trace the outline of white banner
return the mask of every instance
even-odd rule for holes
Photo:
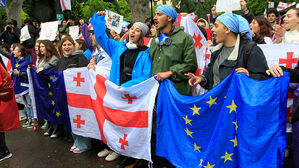
[[[25,41],[31,38],[28,28],[27,24],[26,26],[24,26],[21,30],[21,34],[20,39],[21,41]]]
[[[54,41],[56,36],[56,32],[58,31],[58,21],[53,21],[51,22],[41,23],[41,29],[40,36],[39,40],[47,40]]]
[[[232,13],[232,11],[234,11],[241,10],[240,1],[241,0],[217,0],[216,5],[216,12],[219,12]]]
[[[107,10],[105,10],[106,14],[105,18],[107,27],[110,29],[113,29],[116,33],[120,34],[122,29],[123,23],[123,16],[111,11]]]
[[[69,35],[75,40],[79,38],[79,26],[70,26],[69,29]]]

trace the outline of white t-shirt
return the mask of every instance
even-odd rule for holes
[[[282,40],[282,43],[299,43],[299,32],[296,30],[292,30],[294,31],[287,31],[285,34],[285,35]]]

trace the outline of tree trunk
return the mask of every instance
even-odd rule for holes
[[[149,5],[150,1],[148,0],[127,0],[128,4],[130,7],[131,13],[132,15],[133,23],[136,22],[140,22],[144,23],[146,19],[150,17],[150,12]]]
[[[6,7],[7,5],[6,10],[7,15],[9,22],[12,19],[16,20],[18,24],[19,28],[22,24],[22,22],[21,18],[22,20],[21,14],[22,16],[22,10],[23,0],[6,0]]]

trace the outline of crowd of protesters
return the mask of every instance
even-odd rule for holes
[[[183,31],[183,27],[173,26],[177,16],[176,10],[168,5],[162,5],[157,8],[153,19],[147,19],[144,23],[138,22],[128,25],[119,34],[105,27],[105,12],[101,11],[94,14],[90,21],[94,28],[90,30],[84,20],[79,20],[80,32],[85,39],[74,39],[69,35],[69,26],[77,25],[73,19],[63,20],[57,34],[55,41],[39,40],[40,25],[35,19],[28,19],[24,22],[28,27],[31,38],[20,43],[20,30],[15,20],[11,20],[5,27],[0,36],[1,44],[0,53],[11,60],[12,70],[10,77],[1,71],[0,86],[0,93],[5,86],[13,85],[15,91],[9,94],[21,95],[25,106],[18,105],[19,110],[25,108],[26,113],[22,128],[32,128],[42,122],[41,129],[47,130],[43,133],[52,139],[65,136],[68,141],[74,143],[70,147],[70,151],[76,154],[88,151],[92,148],[91,138],[84,137],[68,132],[64,125],[54,124],[47,121],[35,120],[33,116],[32,103],[29,94],[24,92],[28,84],[27,67],[36,67],[38,73],[50,67],[54,67],[58,71],[79,67],[87,67],[108,79],[120,87],[128,87],[139,83],[153,76],[157,76],[156,80],[170,79],[180,94],[191,95],[191,87],[199,84],[206,89],[210,90],[217,85],[235,69],[238,73],[244,73],[255,80],[265,80],[272,76],[277,77],[283,75],[282,71],[287,71],[291,73],[291,82],[298,83],[299,68],[291,69],[279,66],[268,67],[263,51],[255,44],[299,43],[299,8],[289,9],[286,14],[282,16],[274,9],[269,9],[266,16],[254,16],[252,10],[247,8],[246,1],[240,0],[243,15],[229,14],[216,15],[216,5],[211,8],[211,18],[200,18],[195,21],[207,41],[207,46],[213,46],[211,60],[206,72],[196,77],[195,72],[197,67],[194,44],[192,37]],[[293,133],[287,137],[294,139],[285,153],[288,158],[292,150],[295,166],[299,168],[299,107],[295,106],[293,121]],[[122,157],[123,159],[117,167],[124,167],[133,164],[135,168],[140,167],[147,167],[148,162],[126,157]],[[112,161],[121,156],[104,145],[99,151],[98,157],[105,157],[105,161]],[[12,156],[5,144],[4,130],[0,129],[0,161]],[[154,156],[155,145],[152,145],[154,167],[174,167],[164,159]],[[171,38],[172,43],[168,44],[163,41],[152,40],[149,46],[144,44],[145,38],[156,38],[163,34]],[[155,117],[153,123],[152,144],[155,144]],[[14,82],[4,85],[2,81],[8,81],[9,77]],[[249,57],[242,54],[247,50],[251,50]],[[0,70],[6,69],[0,56],[1,65]],[[0,111],[10,111],[1,104]],[[0,104],[3,100],[0,94]]]

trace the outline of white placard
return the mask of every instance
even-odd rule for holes
[[[110,29],[112,29],[117,33],[119,34],[121,32],[123,24],[123,16],[111,11],[107,10],[105,10],[106,14],[105,18],[107,27]]]
[[[51,22],[41,23],[41,31],[39,40],[47,40],[54,41],[56,36],[56,32],[58,31],[58,21],[53,21]]]
[[[70,26],[69,29],[69,34],[74,40],[78,39],[79,35],[79,26]]]
[[[21,30],[21,34],[20,39],[21,41],[25,41],[31,38],[28,28],[27,24],[26,26],[24,26]]]
[[[240,1],[241,0],[217,0],[216,5],[216,12],[219,12],[232,13],[232,11],[234,11],[241,10]]]

